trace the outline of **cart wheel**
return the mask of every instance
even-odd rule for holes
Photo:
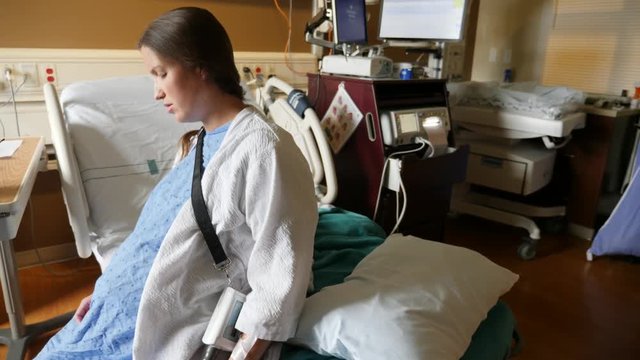
[[[532,242],[528,239],[527,239],[519,246],[517,251],[520,258],[524,260],[529,260],[533,259],[536,255],[536,244]]]

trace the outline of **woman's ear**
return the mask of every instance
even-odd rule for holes
[[[201,79],[206,81],[208,78],[208,74],[206,70],[204,69],[200,69],[197,71],[199,71]]]

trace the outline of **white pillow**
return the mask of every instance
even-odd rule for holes
[[[360,262],[343,283],[325,288],[307,299],[295,336],[290,342],[308,347],[320,354],[347,359],[367,360],[372,359],[460,359],[470,344],[472,336],[489,311],[496,303],[499,297],[509,290],[518,279],[518,275],[492,262],[480,254],[468,249],[421,239],[412,236],[392,235]]]

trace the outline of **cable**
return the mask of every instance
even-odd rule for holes
[[[413,140],[419,143],[421,143],[428,147],[428,149],[423,158],[430,158],[434,156],[435,154],[435,149],[432,143],[428,140],[424,138],[420,137],[417,137]]]
[[[215,359],[216,355],[218,355],[219,351],[213,346],[215,345],[207,345],[205,353],[203,357],[203,360],[210,360]]]
[[[381,179],[378,191],[375,209],[374,210],[374,217],[373,215],[374,222],[377,217],[378,207],[379,209],[380,198],[383,186],[387,168],[391,158],[395,156],[409,154],[416,153],[422,150],[426,145],[424,142],[420,142],[420,146],[418,148],[409,150],[401,151],[394,152],[389,154],[386,159],[382,170]]]
[[[396,224],[400,218],[400,211],[399,206],[396,206],[395,209],[395,216]],[[400,191],[397,191],[396,194],[396,204],[400,204]],[[393,234],[393,231],[392,232]]]
[[[11,103],[13,104],[17,130],[19,137],[20,135],[20,130],[19,126],[18,119],[17,105],[15,99],[16,94],[17,94],[26,82],[28,76],[24,75],[21,83],[14,89],[12,79],[11,69],[5,69],[4,77],[9,83],[11,91],[11,95],[10,99],[0,104],[0,108],[1,108]],[[2,127],[2,138],[6,137],[6,130],[4,124],[2,120],[0,120],[0,127]]]
[[[18,94],[20,90],[24,85],[26,82],[26,77],[24,77],[23,81],[15,88],[15,92],[10,99],[2,103],[0,103],[0,108],[1,108],[13,102],[15,94]]]
[[[399,185],[401,191],[396,192],[396,222],[390,233],[391,234],[396,232],[406,212],[407,204],[408,200],[406,196],[406,190],[401,176],[399,176]],[[414,140],[422,145],[420,148],[413,150],[413,152],[417,152],[421,151],[424,147],[428,147],[431,152],[426,152],[423,158],[429,158],[433,156],[435,151],[431,142],[426,139],[417,136]],[[402,193],[402,209],[398,215],[398,210],[400,206],[400,192]]]
[[[374,211],[373,220],[375,221],[377,217],[378,207],[379,207],[380,197],[383,185],[384,185],[384,177],[389,163],[389,159],[388,157],[385,161],[382,172],[381,178],[377,195],[376,205]]]
[[[396,221],[395,227],[391,230],[390,234],[392,234],[396,232],[405,214],[406,209],[407,205],[407,201],[405,189],[403,182],[401,177],[400,177],[399,181],[400,187],[401,192],[402,190],[403,198],[402,211],[401,211],[399,216],[397,216]],[[397,199],[396,208],[396,213],[399,206],[398,200]]]
[[[287,25],[288,31],[287,41],[286,42],[284,52],[284,56],[285,64],[289,70],[295,74],[303,76],[307,74],[304,72],[298,71],[293,68],[291,64],[290,53],[290,48],[292,28],[291,17],[292,19],[292,6],[293,0],[289,0],[289,16],[284,12],[280,6],[278,0],[273,0],[274,4],[277,10],[284,19]]]
[[[12,76],[7,76],[7,80],[8,80],[11,91],[12,96],[12,100],[14,112],[16,128],[18,137],[22,136],[21,135],[21,133],[20,126],[18,116],[17,105],[15,97],[15,90],[13,86]],[[27,80],[25,75],[23,82]]]
[[[288,24],[289,22],[289,20],[286,13],[283,11],[279,4],[278,0],[274,0],[274,4],[277,10],[280,14],[285,20]]]

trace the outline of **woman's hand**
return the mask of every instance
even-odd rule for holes
[[[257,360],[261,359],[271,342],[267,340],[258,339],[249,335],[243,333],[241,336],[234,349],[229,360]]]
[[[82,299],[77,309],[74,314],[73,318],[79,323],[83,320],[84,317],[89,310],[90,308],[92,294]]]

